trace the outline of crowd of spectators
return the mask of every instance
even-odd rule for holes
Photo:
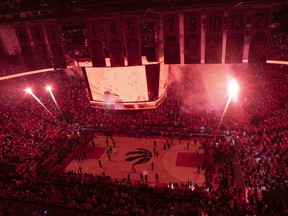
[[[255,202],[255,196],[257,199],[262,196],[258,191],[287,191],[287,183],[288,170],[286,165],[288,157],[287,150],[287,124],[288,120],[287,109],[287,94],[288,90],[287,81],[287,71],[283,68],[278,67],[260,71],[261,75],[256,73],[250,77],[257,80],[257,85],[254,90],[249,93],[255,96],[244,104],[245,109],[250,111],[251,117],[250,124],[243,128],[233,132],[233,136],[235,139],[235,144],[240,160],[246,185],[248,187],[251,201]]]
[[[203,214],[212,215],[280,215],[288,210],[284,202],[272,203],[262,200],[259,191],[280,191],[287,190],[287,181],[288,171],[286,166],[287,156],[287,67],[276,66],[258,69],[251,67],[241,77],[246,80],[248,90],[243,95],[241,107],[246,115],[245,119],[233,118],[235,109],[228,110],[229,121],[224,118],[222,128],[230,141],[222,140],[217,150],[206,150],[206,154],[212,154],[216,157],[205,164],[206,185],[193,185],[193,191],[190,184],[174,189],[167,186],[161,187],[152,187],[145,183],[116,180],[104,173],[100,176],[91,174],[65,173],[64,168],[80,142],[73,142],[72,137],[77,136],[83,146],[90,141],[89,129],[105,134],[125,134],[131,136],[156,136],[187,138],[197,135],[212,134],[217,128],[220,118],[205,112],[185,113],[179,107],[179,102],[173,92],[168,90],[167,99],[161,106],[154,110],[129,112],[95,109],[89,107],[89,101],[84,79],[77,73],[57,71],[1,81],[0,108],[1,112],[0,121],[0,162],[12,165],[16,168],[12,173],[1,173],[0,197],[52,206],[58,206],[117,215],[199,215]],[[239,188],[235,184],[231,158],[230,146],[235,148],[240,160],[246,185],[249,190],[248,202],[239,198]],[[62,111],[62,116],[45,88],[46,83],[53,86],[53,93]],[[24,91],[26,87],[31,87],[33,92],[50,111],[52,116],[29,94]],[[6,201],[2,211],[6,211],[11,215],[17,215],[17,210],[12,208],[8,210],[6,206],[13,206],[13,202]],[[213,145],[211,140],[204,140],[202,146]],[[35,207],[35,211],[43,211],[42,207]],[[15,202],[16,206],[29,204]],[[225,156],[226,160],[218,160],[221,156]],[[51,216],[54,210],[49,207]],[[215,152],[221,154],[218,158]],[[57,216],[62,214],[57,211]],[[250,119],[248,125],[246,119]]]
[[[271,31],[269,47],[270,51],[269,59],[274,60],[279,60],[286,61],[288,57],[288,39],[286,35],[286,33],[282,33],[276,30],[272,31]]]

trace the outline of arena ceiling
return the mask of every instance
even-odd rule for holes
[[[2,0],[0,3],[0,22],[4,23],[7,22],[15,22],[19,21],[56,18],[70,18],[91,15],[100,15],[118,12],[128,13],[126,12],[135,13],[146,11],[159,12],[174,9],[184,10],[191,8],[200,8],[219,7],[219,6],[228,8],[242,6],[246,7],[266,5],[271,5],[279,9],[288,5],[288,0],[251,0],[241,1],[229,0],[231,1],[223,0],[146,0]]]

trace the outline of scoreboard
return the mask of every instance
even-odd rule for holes
[[[136,109],[152,109],[157,107],[164,101],[166,94],[166,90],[168,78],[168,67],[165,66],[163,62],[155,62],[144,65],[116,67],[81,67],[88,87],[90,98],[90,103],[92,107],[107,109],[117,109],[115,110],[127,109],[131,110]]]

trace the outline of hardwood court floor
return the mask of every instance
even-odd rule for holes
[[[91,173],[100,175],[103,172],[115,179],[120,179],[127,178],[129,173],[132,181],[140,181],[140,174],[147,175],[149,184],[155,184],[155,174],[158,173],[159,177],[159,184],[167,184],[177,182],[182,182],[186,183],[188,180],[198,184],[199,186],[204,184],[205,176],[203,169],[200,173],[196,173],[199,165],[202,169],[202,164],[204,160],[204,154],[203,150],[199,148],[199,140],[195,146],[194,144],[194,140],[189,140],[189,149],[187,149],[187,140],[179,142],[179,140],[174,140],[170,145],[170,149],[164,150],[164,145],[165,139],[160,137],[140,138],[133,138],[125,136],[113,136],[115,143],[115,148],[112,147],[111,160],[108,159],[106,141],[106,137],[98,134],[94,138],[95,147],[93,147],[91,143],[82,151],[86,153],[86,159],[78,161],[73,159],[64,170],[78,172],[81,165],[83,173]],[[156,148],[159,152],[158,159],[153,151],[154,145],[154,141],[156,141]],[[132,171],[132,164],[138,161],[143,162],[143,163],[134,166],[136,171]],[[112,142],[110,138],[108,140],[108,146],[112,146]],[[101,168],[98,163],[100,159],[103,167]],[[152,171],[151,163],[154,162],[154,168]],[[199,158],[197,157],[196,150],[199,154]],[[128,158],[133,161],[125,161]]]

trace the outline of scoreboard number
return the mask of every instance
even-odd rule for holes
[[[255,28],[257,29],[268,28],[269,14],[268,12],[258,12],[257,14],[256,12],[255,19],[256,19],[255,24]]]
[[[243,14],[232,14],[231,17],[231,28],[232,30],[237,29],[238,29],[238,30],[243,28],[244,26],[244,18]]]
[[[39,29],[36,29],[34,33],[35,39],[39,42],[43,41],[41,39],[41,35],[39,31]]]
[[[111,23],[110,30],[110,34],[113,34],[116,38],[117,33],[116,29],[116,25],[113,21],[113,23]]]
[[[215,31],[219,31],[221,28],[221,20],[220,16],[210,16],[209,19],[209,31],[211,32]]]
[[[128,34],[131,36],[135,35],[135,30],[134,21],[128,21],[127,24],[128,30]]]
[[[170,33],[173,32],[174,22],[174,17],[169,17],[168,19],[167,17],[167,21],[169,24],[169,31]]]
[[[197,20],[195,16],[191,16],[190,18],[189,16],[189,31],[191,32],[195,32],[197,28]]]
[[[20,30],[19,32],[19,36],[22,43],[26,43],[27,41],[27,39],[23,30]]]
[[[94,24],[93,26],[92,24],[93,32],[94,37],[98,36],[97,35],[96,32],[96,28]]]

